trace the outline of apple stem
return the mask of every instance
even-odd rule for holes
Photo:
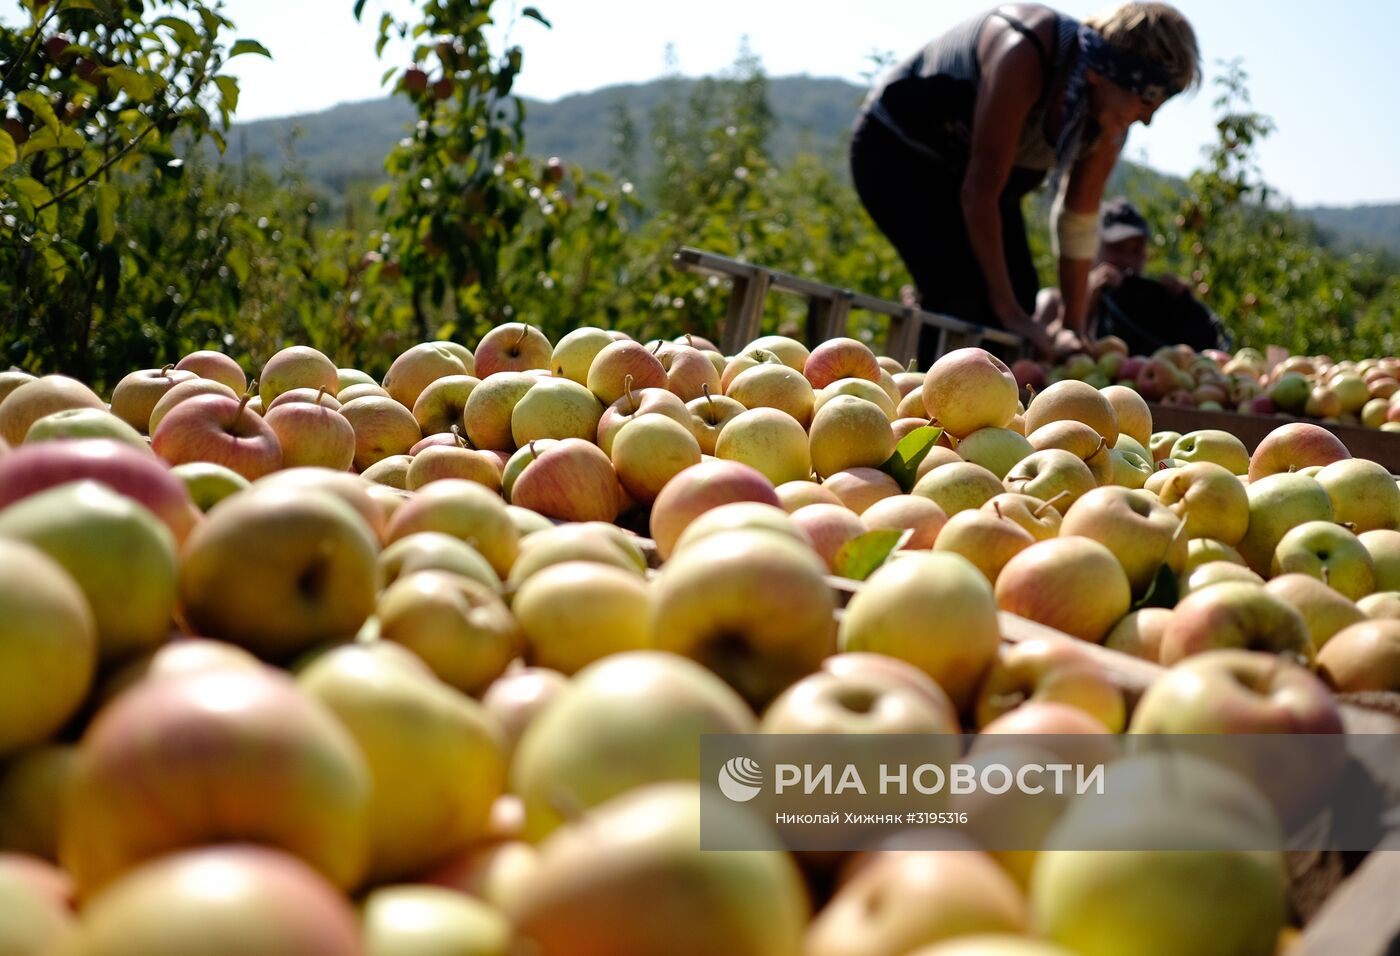
[[[1026,384],[1027,398],[1027,408],[1034,399],[1037,393],[1035,387],[1031,384]]]
[[[633,392],[633,376],[629,374],[624,377],[624,389],[630,409],[629,415],[635,414],[637,410],[637,406]]]
[[[694,347],[693,342],[693,336],[689,333],[685,333],[684,338],[685,336],[686,342],[688,347]]]
[[[1330,574],[1328,566],[1324,564],[1321,566],[1320,571],[1321,579],[1323,583],[1330,586]]]
[[[1071,494],[1069,491],[1065,490],[1058,493],[1051,498],[1045,501],[1032,512],[1033,516],[1039,517],[1046,508],[1054,507],[1057,502]]]
[[[161,368],[160,373],[161,377],[168,377],[170,371],[176,367],[174,363],[168,363]]]
[[[240,419],[243,414],[246,407],[253,397],[250,392],[244,394],[240,400],[237,410],[231,424],[236,424]]]
[[[991,503],[994,511],[996,515],[999,519],[1004,517],[1001,511],[999,502],[993,500]]]
[[[906,371],[910,373],[917,373],[918,370],[917,365],[917,358],[911,358],[906,367]]]
[[[244,394],[245,401],[251,398],[256,393],[259,383],[258,379],[253,379],[249,384]]]
[[[457,443],[457,447],[465,448],[469,447],[466,441],[461,434],[459,426],[455,424],[451,426],[450,430],[454,438]]]
[[[326,392],[325,386],[321,386],[318,390],[315,403],[318,407],[322,404],[322,399]]]
[[[519,337],[512,347],[512,352],[518,353],[518,352],[528,333],[530,327],[528,323],[522,323],[522,329]]]

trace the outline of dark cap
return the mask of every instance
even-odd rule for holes
[[[1106,202],[1101,206],[1100,223],[1100,238],[1102,242],[1111,244],[1139,236],[1150,237],[1150,229],[1147,222],[1134,206],[1124,198],[1116,198]]]

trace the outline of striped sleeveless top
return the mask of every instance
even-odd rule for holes
[[[867,96],[861,112],[888,128],[914,151],[959,171],[967,169],[976,96],[981,78],[977,57],[978,41],[989,18],[1004,19],[1013,29],[1030,37],[1041,54],[1045,78],[1043,92],[1027,116],[1013,164],[1020,168],[1048,171],[1056,166],[1055,139],[1045,131],[1050,93],[1069,70],[1077,53],[1078,20],[1055,13],[1055,45],[1046,51],[1040,38],[1014,17],[994,9],[960,23],[890,70]]]

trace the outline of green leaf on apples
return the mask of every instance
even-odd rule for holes
[[[864,533],[846,542],[837,553],[834,563],[835,574],[849,579],[863,581],[889,559],[891,555],[907,542],[913,534],[913,529],[896,530],[884,529]]]
[[[1133,611],[1148,607],[1173,608],[1179,600],[1180,594],[1179,582],[1177,576],[1168,565],[1163,563],[1144,595],[1131,607]]]
[[[905,494],[909,493],[916,483],[918,467],[943,434],[943,428],[935,426],[922,426],[911,432],[898,442],[893,454],[880,466],[880,470],[894,478]]]

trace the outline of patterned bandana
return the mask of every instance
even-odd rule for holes
[[[1180,91],[1160,66],[1127,49],[1111,45],[1096,30],[1081,24],[1078,31],[1078,56],[1067,80],[1064,105],[1064,124],[1057,144],[1055,179],[1074,162],[1083,142],[1096,136],[1097,130],[1088,114],[1086,71],[1092,70],[1119,87],[1159,104]]]

